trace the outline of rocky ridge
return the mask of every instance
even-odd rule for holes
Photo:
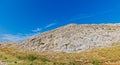
[[[62,52],[78,52],[86,50],[95,48],[100,47],[106,47],[111,45],[112,43],[120,41],[120,24],[70,24],[65,26],[64,26],[57,28],[57,29],[46,32],[32,38],[30,38],[24,41],[19,44],[19,48],[24,49],[35,51],[45,51]]]

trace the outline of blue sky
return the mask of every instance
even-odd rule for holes
[[[119,23],[120,21],[120,0],[0,0],[0,40],[18,41],[21,40],[28,38],[32,36],[40,33],[45,31],[53,29],[57,27],[71,23],[86,24],[90,24],[94,23],[98,24],[99,23]]]

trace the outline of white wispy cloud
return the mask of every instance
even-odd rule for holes
[[[48,25],[44,27],[47,28],[51,27],[57,24],[55,23],[50,23],[52,24],[48,24]]]
[[[115,9],[109,9],[111,10],[107,10],[96,13],[92,14],[86,14],[88,15],[84,14],[81,15],[77,16],[76,16],[67,20],[66,22],[74,22],[79,20],[84,19],[95,17],[101,16],[102,15],[103,16],[108,13],[110,13]]]
[[[14,42],[19,42],[24,40],[35,36],[40,34],[42,30],[43,30],[52,26],[56,25],[56,23],[52,23],[50,24],[49,24],[46,26],[42,28],[39,28],[39,27],[33,30],[32,29],[32,33],[26,34],[18,33],[20,34],[0,34],[0,40],[4,40]]]
[[[93,15],[90,15],[86,16],[82,16],[74,18],[72,18],[66,21],[69,22],[74,22],[81,19],[85,19],[91,17],[93,17]]]
[[[31,31],[37,33],[35,32],[39,32],[43,29],[41,28],[37,28],[34,30]]]
[[[33,34],[15,34],[17,35],[9,34],[2,34],[0,38],[2,40],[4,40],[14,42],[18,42],[24,40],[33,36],[35,35]]]
[[[41,28],[39,27],[31,31],[34,33],[36,33],[40,32],[45,29],[53,26],[57,24],[56,23],[52,23],[50,24],[49,24]]]

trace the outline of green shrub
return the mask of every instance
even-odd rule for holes
[[[37,59],[37,56],[33,55],[28,55],[27,59],[31,61],[33,61]]]
[[[96,60],[95,60],[91,63],[94,65],[100,65],[100,62]]]
[[[13,62],[16,64],[17,64],[17,61]]]
[[[45,58],[41,58],[39,59],[43,62],[49,62],[51,61]]]

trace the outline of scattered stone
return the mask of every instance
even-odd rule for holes
[[[75,24],[71,24],[58,28],[57,29],[46,32],[32,38],[30,38],[24,41],[19,44],[19,48],[24,49],[35,51],[47,51],[60,52],[58,51],[63,52],[80,52],[86,50],[95,48],[100,47],[106,47],[111,45],[112,43],[120,41],[120,24],[79,24],[81,25]]]

